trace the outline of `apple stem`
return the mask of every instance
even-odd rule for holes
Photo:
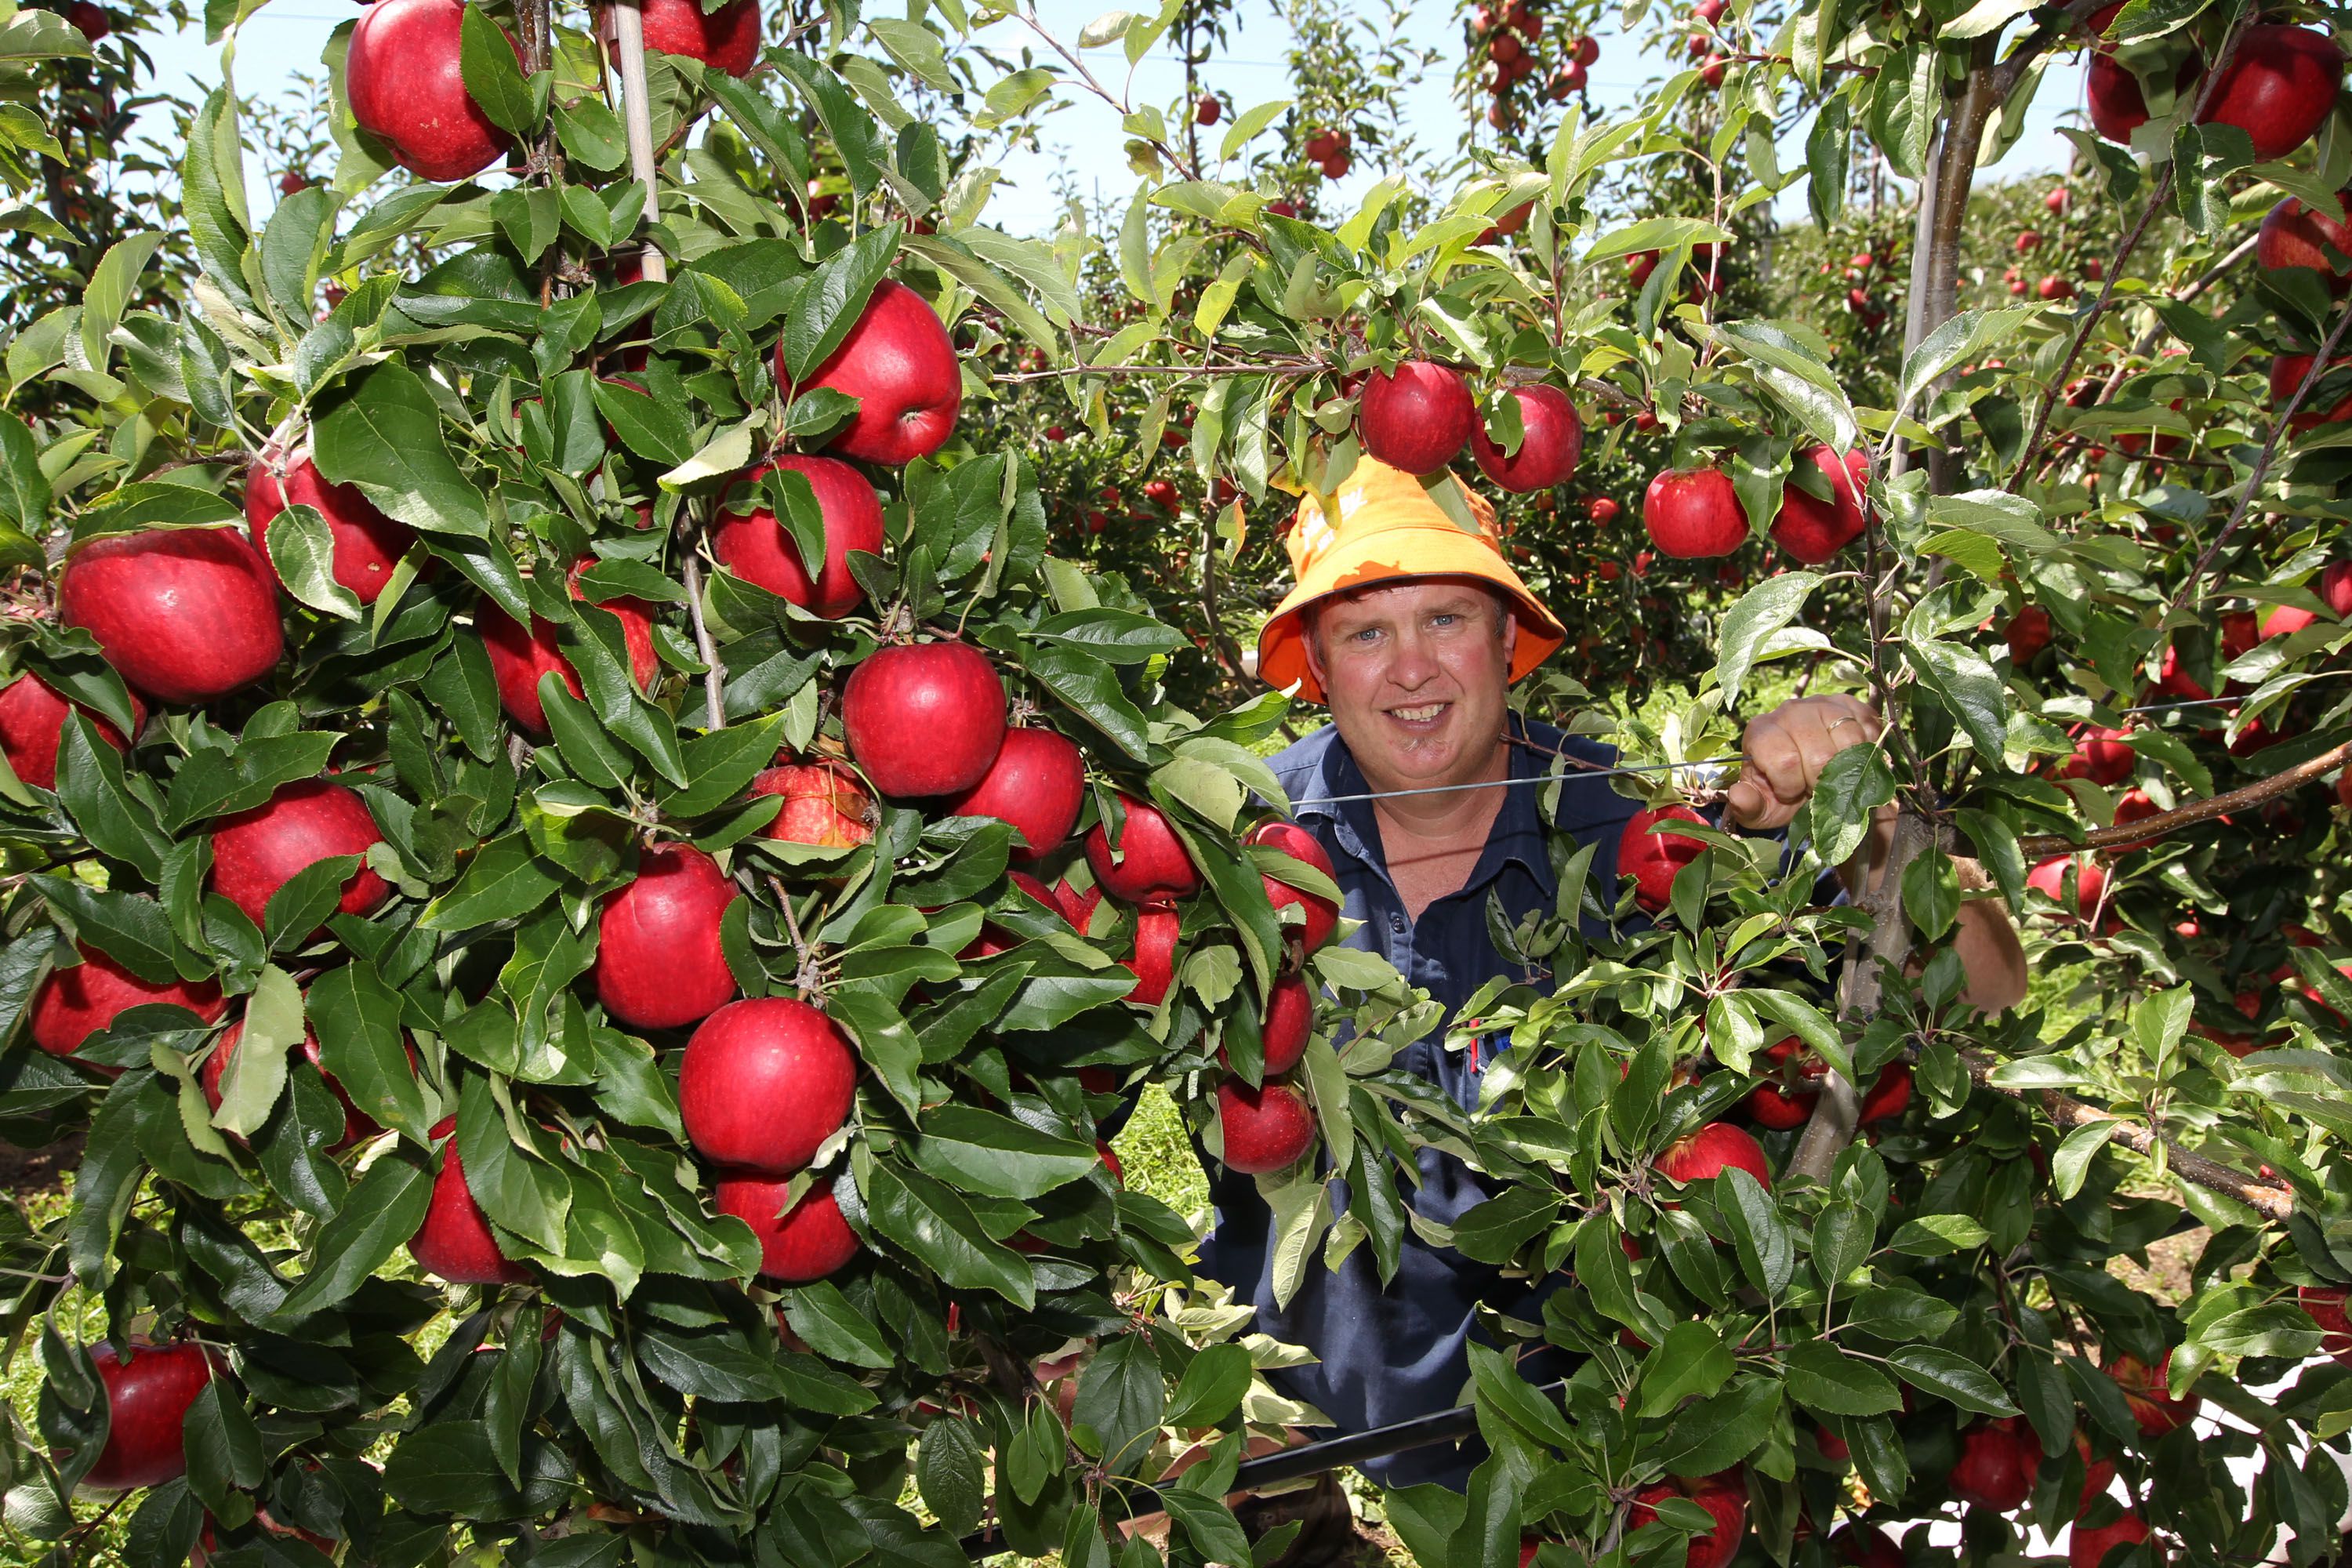
[[[646,191],[643,220],[649,233],[657,223],[657,169],[652,135],[640,0],[612,0],[611,7],[624,92],[624,117],[632,173]],[[644,279],[663,283],[667,279],[666,257],[649,238],[641,251]]]
[[[2352,742],[2347,742],[2238,790],[2188,803],[2173,810],[2123,825],[2093,830],[2075,838],[2061,834],[2032,835],[2020,839],[2021,854],[2030,861],[2084,849],[2101,849],[2121,845],[2137,845],[2230,813],[2263,805],[2352,762]]]
[[[804,1001],[814,987],[816,970],[809,947],[799,927],[792,897],[779,877],[772,874],[768,879],[781,909],[796,957],[793,984],[800,999]]]

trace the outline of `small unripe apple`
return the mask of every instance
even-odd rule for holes
[[[1068,840],[1083,805],[1086,788],[1085,760],[1076,744],[1055,731],[1039,728],[1010,728],[986,773],[975,785],[948,802],[949,815],[991,816],[1010,824],[1015,830],[1013,855],[1019,860],[1034,861],[1053,853]]]
[[[605,900],[598,919],[599,942],[593,972],[598,997],[609,1015],[633,1028],[676,1029],[706,1018],[733,997],[737,984],[725,958],[720,927],[740,891],[711,857],[688,844],[653,846],[643,853],[635,879]]]
[[[453,1284],[500,1285],[527,1283],[531,1277],[527,1269],[506,1257],[499,1247],[485,1214],[467,1186],[454,1131],[457,1119],[450,1116],[433,1127],[429,1135],[440,1143],[441,1164],[434,1183],[426,1216],[408,1245],[411,1257],[427,1272]]]
[[[750,1226],[761,1248],[761,1275],[786,1284],[807,1283],[828,1277],[854,1258],[861,1247],[857,1237],[842,1215],[830,1176],[815,1183],[786,1209],[789,1182],[750,1177],[725,1177],[714,1183],[714,1205],[721,1214],[733,1215]]]
[[[133,1341],[130,1360],[123,1360],[110,1343],[94,1346],[90,1352],[107,1397],[110,1423],[107,1441],[81,1484],[89,1489],[112,1492],[158,1486],[183,1474],[186,1467],[183,1426],[186,1412],[212,1380],[215,1369],[209,1352],[197,1344],[142,1345]]]
[[[717,1010],[694,1033],[679,1063],[679,1110],[688,1139],[704,1158],[744,1173],[782,1179],[805,1167],[846,1121],[855,1098],[857,1061],[841,1029],[815,1007],[787,997],[739,1000]]]
[[[389,887],[363,859],[372,846],[384,841],[363,799],[352,789],[328,779],[311,779],[282,786],[263,805],[222,819],[213,832],[212,888],[259,925],[264,922],[268,899],[297,874],[321,860],[352,854],[363,858],[344,882],[337,908],[344,914],[366,916],[388,897]]]
[[[1664,470],[1654,478],[1644,494],[1643,522],[1651,540],[1667,555],[1684,559],[1711,558],[1730,554],[1747,540],[1749,531],[1729,476],[1717,468]]]
[[[1124,816],[1116,847],[1104,823],[1097,823],[1085,840],[1086,855],[1098,886],[1111,896],[1139,905],[1167,902],[1197,892],[1202,883],[1199,870],[1165,815],[1156,805],[1125,794],[1119,796]]]
[[[1286,1083],[1268,1082],[1255,1089],[1238,1078],[1228,1077],[1218,1088],[1218,1117],[1225,1166],[1241,1174],[1264,1174],[1286,1169],[1302,1158],[1314,1142],[1316,1131],[1314,1115],[1302,1096]]]
[[[822,618],[838,619],[857,607],[865,596],[846,560],[852,551],[880,554],[884,542],[884,517],[877,492],[864,476],[845,463],[830,458],[787,455],[743,474],[735,501],[743,510],[724,505],[711,532],[711,548],[718,560],[739,576]],[[823,521],[824,557],[821,572],[812,580],[793,534],[750,488],[771,471],[797,472],[808,480]]]
[[[350,39],[345,62],[346,95],[357,126],[391,146],[399,163],[424,180],[439,182],[461,181],[485,170],[512,148],[512,139],[488,118],[469,94],[460,67],[460,39],[464,12],[461,0],[378,0],[365,8]]]
[[[155,529],[95,539],[70,552],[58,583],[58,618],[91,632],[106,658],[132,687],[162,703],[200,703],[240,689],[268,675],[284,650],[274,573],[243,535],[228,528]]]
[[[1426,473],[1444,467],[1471,437],[1477,424],[1475,402],[1461,374],[1448,367],[1425,361],[1404,361],[1392,371],[1375,371],[1366,382],[1360,400],[1356,427],[1366,454],[1412,474]]]
[[[78,704],[70,703],[37,673],[27,670],[0,692],[0,748],[18,779],[41,789],[54,789],[65,717]],[[83,709],[100,740],[120,752],[129,750],[129,742],[112,723],[87,708]],[[134,693],[130,695],[135,731],[144,726],[147,710]]]
[[[877,287],[859,318],[837,349],[803,384],[793,384],[785,371],[781,342],[776,352],[775,374],[786,400],[818,387],[830,388],[860,399],[860,410],[829,443],[829,448],[846,458],[887,466],[899,466],[938,451],[952,435],[961,407],[961,370],[944,325],[929,303],[902,283],[887,279]]]
[[[1006,699],[1003,683],[985,655],[967,642],[943,641],[883,647],[856,666],[845,685],[841,707],[845,737],[852,757],[880,793],[896,798],[955,795],[983,780],[1006,738]]]

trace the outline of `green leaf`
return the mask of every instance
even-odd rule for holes
[[[364,960],[355,960],[314,980],[306,998],[310,1027],[320,1041],[321,1068],[338,1082],[357,1110],[383,1125],[398,1129],[423,1144],[433,1121],[399,1022],[402,999]]]
[[[1640,1415],[1646,1418],[1667,1415],[1687,1398],[1712,1396],[1730,1382],[1738,1368],[1732,1355],[1713,1326],[1704,1321],[1689,1321],[1677,1322],[1644,1362],[1642,1379]]]
[[[1883,1415],[1902,1409],[1902,1395],[1895,1382],[1868,1363],[1842,1354],[1834,1346],[1821,1341],[1806,1341],[1790,1348],[1782,1357],[1789,1395],[1805,1407],[1822,1414],[1856,1416]]]
[[[334,579],[334,538],[324,517],[309,505],[297,504],[287,507],[269,521],[266,532],[270,563],[289,593],[303,605],[340,618],[355,622],[363,619],[363,610],[355,594]]]
[[[1736,700],[1748,674],[1771,638],[1795,619],[1821,579],[1810,572],[1793,571],[1766,579],[1743,595],[1721,621],[1716,677],[1727,703]]]
[[[352,483],[383,511],[418,530],[487,540],[489,529],[488,500],[450,456],[442,437],[439,408],[423,380],[400,362],[382,363],[346,384],[340,395],[327,400],[314,426],[313,458],[321,474],[333,483]]]
[[[1210,1345],[1197,1353],[1184,1371],[1163,1417],[1164,1425],[1187,1428],[1221,1425],[1238,1411],[1253,1378],[1252,1360],[1247,1348],[1231,1342]]]
[[[785,1291],[782,1304],[788,1324],[817,1354],[863,1367],[884,1371],[898,1364],[898,1352],[867,1312],[862,1311],[831,1281],[820,1281]]]
[[[787,373],[795,384],[803,382],[834,353],[857,321],[895,258],[901,231],[895,223],[865,233],[819,265],[799,293],[787,318],[781,345]]]
[[[221,1103],[212,1123],[226,1131],[247,1137],[259,1130],[275,1107],[287,1081],[287,1052],[302,1040],[305,1033],[303,997],[292,977],[276,965],[265,965],[244,1010],[236,1047],[220,1081]]]
[[[206,1384],[183,1416],[189,1489],[213,1508],[225,1507],[232,1491],[257,1488],[269,1474],[260,1433],[229,1378],[217,1375]]]
[[[516,920],[540,907],[561,885],[534,852],[525,834],[514,833],[491,842],[476,853],[456,887],[427,905],[417,923],[425,930],[458,931],[499,921]]]
[[[530,139],[537,133],[541,113],[522,74],[519,55],[513,42],[481,6],[469,5],[463,12],[460,37],[460,73],[468,94],[493,123],[520,138]]]
[[[160,231],[131,235],[110,247],[92,272],[83,292],[80,333],[84,356],[90,369],[101,372],[107,370],[112,349],[108,338],[121,323],[127,305],[136,297],[139,279],[165,237]]]
[[[661,808],[666,816],[686,817],[705,815],[740,795],[755,775],[776,759],[786,716],[781,710],[751,723],[733,725],[684,742],[680,749],[689,784],[662,798]]]
[[[1932,638],[1906,640],[1904,656],[1941,704],[1961,726],[1981,758],[1997,760],[2002,757],[2006,740],[2008,710],[2006,690],[1993,668],[1974,649]]]
[[[1098,1151],[1085,1142],[1049,1135],[1005,1115],[974,1107],[949,1103],[933,1108],[921,1118],[921,1137],[913,1156],[922,1168],[970,1192],[1019,1200],[1032,1199],[1089,1174],[1099,1163]]]
[[[1071,1416],[1073,1428],[1091,1427],[1100,1456],[1116,1471],[1133,1468],[1142,1459],[1161,1424],[1165,1402],[1164,1378],[1147,1336],[1131,1332],[1107,1339],[1082,1373]]]
[[[1732,1237],[1740,1264],[1750,1283],[1768,1297],[1776,1299],[1788,1287],[1795,1268],[1794,1238],[1769,1193],[1747,1171],[1727,1167],[1716,1177],[1716,1201]]]
[[[178,948],[165,913],[154,900],[121,892],[101,892],[78,880],[46,875],[33,877],[28,884],[68,921],[77,937],[149,983],[162,984],[179,978]]]
[[[1750,1376],[1740,1379],[1720,1394],[1685,1407],[1673,1420],[1656,1456],[1671,1473],[1681,1476],[1712,1475],[1746,1459],[1769,1435],[1781,1405],[1781,1385],[1779,1380]]]
[[[942,1415],[925,1429],[917,1449],[914,1468],[915,1482],[925,1505],[949,1535],[961,1536],[973,1529],[982,1518],[985,1489],[985,1455],[969,1423],[957,1415]]]
[[[1894,1351],[1887,1358],[1888,1364],[1906,1382],[1942,1397],[1963,1410],[1997,1417],[2020,1414],[1998,1381],[1979,1365],[1952,1351],[1936,1345],[1911,1344]],[[1847,1414],[1876,1414],[1880,1412],[1855,1411]]]
[[[43,558],[33,540],[47,531],[52,489],[38,463],[38,447],[26,425],[16,415],[0,409],[0,559],[37,565]]]
[[[1906,1223],[1893,1235],[1887,1245],[1895,1251],[1919,1257],[1935,1257],[1981,1247],[1990,1239],[1990,1233],[1974,1218],[1958,1214],[1937,1214]]]
[[[279,1318],[290,1321],[342,1302],[404,1246],[423,1224],[431,1196],[432,1178],[405,1158],[392,1156],[377,1160],[352,1187],[339,1209],[320,1230],[310,1252],[310,1268],[280,1309]]]
[[[961,1195],[920,1173],[877,1160],[860,1182],[870,1225],[879,1236],[903,1248],[952,1288],[994,1290],[1025,1310],[1034,1305],[1034,1276],[1027,1261],[990,1237]]]

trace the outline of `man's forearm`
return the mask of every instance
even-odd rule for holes
[[[1988,1013],[2000,1011],[2015,1005],[2025,994],[2027,975],[2021,944],[2004,905],[1993,899],[1970,899],[1962,905],[1952,942],[1968,980],[1961,995],[1968,1004]],[[1850,894],[1860,895],[1881,877],[1894,834],[1893,808],[1882,808],[1861,848],[1838,871]],[[1975,859],[1954,857],[1964,893],[1988,888],[1989,879]]]

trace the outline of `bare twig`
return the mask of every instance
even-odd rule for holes
[[[649,230],[657,224],[657,167],[651,130],[649,92],[646,67],[641,0],[611,0],[610,13],[613,19],[624,94],[624,119],[633,175],[645,190],[644,220]],[[642,249],[643,278],[649,281],[667,282],[667,261],[659,247],[649,238]]]
[[[2032,859],[2074,851],[2137,845],[2233,812],[2251,809],[2291,792],[2352,761],[2352,742],[2347,742],[2249,785],[2215,796],[2191,802],[2174,810],[2118,826],[2092,830],[2077,839],[2058,834],[2027,836],[2020,839],[2021,853]]]
[[[687,591],[689,618],[698,655],[707,667],[704,683],[707,722],[711,731],[726,727],[723,683],[726,671],[708,627],[703,603],[704,582],[697,538],[691,531],[681,541],[684,585]]]
[[[1999,1093],[2036,1103],[2058,1127],[2069,1130],[2095,1122],[2109,1123],[2111,1142],[2144,1155],[2152,1155],[2160,1148],[2168,1170],[2194,1184],[2245,1204],[2270,1220],[2283,1222],[2293,1215],[2295,1201],[2292,1192],[2184,1148],[2168,1135],[2055,1091],[2010,1089],[1989,1081],[1998,1063],[1978,1052],[1960,1052],[1973,1083]]]

